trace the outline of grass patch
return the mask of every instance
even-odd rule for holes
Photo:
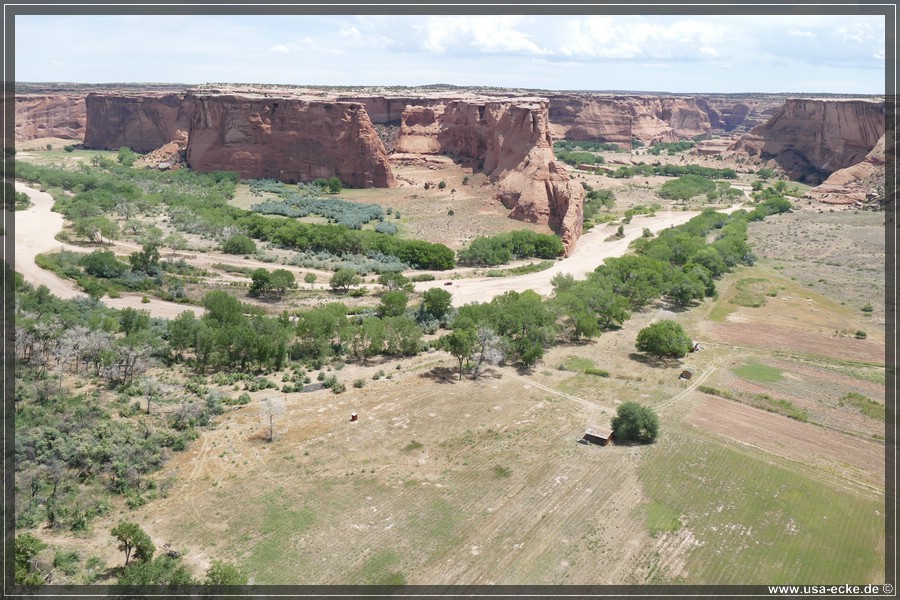
[[[511,474],[511,469],[507,467],[500,465],[494,465],[491,470],[492,474],[497,478],[508,478]]]
[[[768,383],[782,381],[783,377],[782,370],[772,367],[756,363],[748,363],[732,370],[735,374],[744,379],[761,383]]]
[[[885,422],[885,406],[874,400],[868,398],[855,392],[850,392],[841,398],[838,402],[839,406],[849,406],[854,408],[864,415],[877,420],[881,422]]]
[[[808,422],[808,412],[804,409],[796,407],[788,400],[774,398],[766,394],[760,394],[755,397],[755,401],[750,404],[767,411],[777,413],[802,422]]]
[[[775,462],[753,448],[743,448],[692,431],[691,435],[675,435],[674,431],[661,443],[647,449],[638,471],[647,497],[670,513],[678,515],[697,542],[687,554],[683,577],[671,581],[680,583],[757,584],[780,584],[834,580],[865,581],[884,575],[884,497],[833,488],[812,471]]]
[[[307,509],[295,510],[280,487],[261,498],[253,515],[256,521],[257,540],[250,550],[250,555],[244,562],[243,566],[248,572],[253,573],[257,583],[292,583],[283,579],[287,572],[280,563],[290,554],[297,554],[291,552],[291,540],[310,527],[315,519],[313,513]]]
[[[773,289],[766,278],[743,278],[736,282],[735,287],[736,291],[730,300],[731,303],[740,306],[755,308],[763,307],[766,301],[766,297],[774,297],[777,293],[777,289]]]
[[[413,439],[410,443],[405,446],[402,450],[405,452],[409,452],[417,450],[422,448],[423,444]]]
[[[595,365],[591,360],[574,356],[568,356],[558,369],[579,372],[586,372],[587,369],[592,369]]]
[[[645,506],[646,517],[648,530],[651,536],[655,537],[660,533],[677,531],[681,526],[681,522],[679,518],[679,514],[671,510],[665,506],[657,502],[651,502]]]
[[[377,552],[365,562],[358,573],[351,577],[350,583],[364,585],[406,585],[406,577],[401,573],[390,568],[401,560],[398,553],[392,550],[385,550]]]

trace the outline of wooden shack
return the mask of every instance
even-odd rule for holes
[[[585,433],[582,439],[589,443],[605,446],[612,440],[613,432],[611,429],[597,427],[586,429]]]

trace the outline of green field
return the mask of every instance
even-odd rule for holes
[[[803,467],[776,460],[751,448],[742,448],[698,432],[696,428],[680,428],[651,448],[638,470],[652,504],[647,519],[665,525],[665,515],[676,515],[696,541],[686,557],[685,574],[672,582],[735,584],[809,584],[838,581],[861,583],[880,581],[883,577],[884,498],[836,489]]]
[[[757,363],[748,363],[734,369],[733,372],[743,379],[761,383],[769,383],[783,381],[783,372],[779,369]]]

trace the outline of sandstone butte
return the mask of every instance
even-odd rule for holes
[[[815,184],[821,183],[830,174],[863,161],[885,133],[885,108],[883,103],[860,100],[834,100],[788,99],[779,111],[765,123],[754,128],[735,143],[732,149],[761,159],[774,161],[794,180]]]
[[[24,95],[15,97],[15,138],[18,142],[38,138],[47,138],[52,137],[82,141],[85,132],[86,116],[84,97],[80,95]]]

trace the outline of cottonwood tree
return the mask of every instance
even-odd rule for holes
[[[616,415],[612,420],[611,424],[617,439],[627,441],[652,442],[658,435],[659,427],[658,416],[654,410],[634,402],[626,402],[618,406]]]
[[[284,400],[278,397],[268,397],[260,401],[259,409],[261,418],[267,429],[267,442],[273,442],[275,435],[275,421],[286,412],[286,408]]]
[[[671,320],[662,320],[640,330],[636,339],[636,347],[639,351],[659,357],[667,356],[681,358],[689,352],[692,346],[691,338],[685,332],[681,325]]]
[[[471,357],[475,349],[477,341],[477,335],[475,330],[469,327],[463,327],[455,330],[451,333],[440,338],[438,343],[440,348],[448,352],[458,360],[459,364],[459,379],[461,380],[463,376],[463,366],[465,361]]]
[[[111,530],[111,534],[118,539],[120,543],[118,549],[125,552],[125,565],[128,565],[133,553],[133,559],[142,561],[151,559],[155,551],[155,547],[151,539],[141,527],[135,523],[122,521]]]

